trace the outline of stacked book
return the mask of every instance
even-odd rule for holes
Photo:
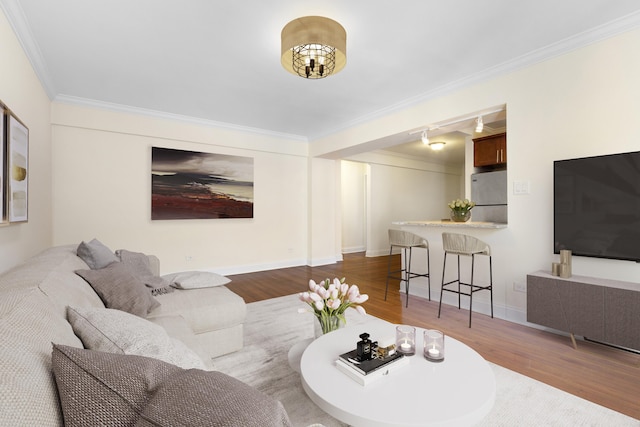
[[[336,367],[341,371],[361,385],[366,385],[389,374],[391,371],[396,369],[409,363],[409,359],[400,353],[396,353],[388,357],[382,358],[373,358],[369,360],[359,361],[357,358],[357,350],[353,350],[340,355],[336,361]]]

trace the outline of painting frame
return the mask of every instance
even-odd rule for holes
[[[4,104],[0,103],[0,178],[0,226],[9,224],[7,212],[7,201],[6,197],[7,191],[7,172],[6,174],[7,166],[6,160],[7,144],[7,137],[5,129],[6,115],[7,111]]]
[[[220,219],[254,219],[254,161],[252,157],[161,147],[151,147],[151,220]]]
[[[21,121],[10,110],[5,114],[6,156],[6,162],[7,168],[5,172],[7,185],[5,185],[6,192],[5,199],[6,197],[7,216],[10,223],[28,222],[29,164],[29,130],[25,124]]]

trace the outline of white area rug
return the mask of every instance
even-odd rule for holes
[[[344,425],[321,410],[307,397],[302,387],[299,374],[290,367],[288,360],[289,349],[300,341],[312,338],[315,318],[311,313],[299,314],[296,309],[304,307],[295,294],[259,302],[248,304],[248,314],[245,326],[245,347],[241,351],[214,359],[214,369],[227,373],[259,389],[281,401],[288,412],[294,426],[307,426],[316,423],[329,427]],[[497,387],[494,409],[479,425],[484,426],[629,426],[640,427],[640,421],[577,397],[497,365],[491,364],[495,374]],[[347,315],[349,325],[363,323],[364,317],[353,311]]]

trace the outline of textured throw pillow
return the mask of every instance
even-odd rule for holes
[[[86,348],[105,352],[153,357],[186,369],[192,368],[207,369],[198,355],[177,339],[171,338],[162,327],[134,315],[118,310],[98,308],[81,308],[67,307],[67,316],[75,334],[80,338]]]
[[[184,272],[181,272],[169,274],[161,276],[166,280],[174,287],[181,289],[191,289],[220,286],[228,283],[232,281],[224,276],[212,272],[198,271],[188,271]]]
[[[131,272],[129,267],[120,262],[115,262],[99,270],[77,270],[76,273],[87,281],[101,298],[106,307],[125,311],[139,316],[144,317],[152,310],[160,305],[151,294],[146,286]]]
[[[146,357],[106,353],[53,344],[52,366],[63,414],[65,426],[109,425],[186,426],[268,427],[291,426],[290,422],[282,404],[263,393],[231,377],[219,372],[193,369],[185,370],[164,362]]]
[[[78,247],[76,253],[91,269],[101,269],[114,262],[119,261],[115,254],[106,246],[95,238],[88,242],[81,242]]]
[[[163,278],[153,274],[148,256],[144,253],[134,252],[123,249],[118,249],[116,254],[120,261],[129,266],[132,271],[136,276],[140,280],[148,287],[149,287],[153,296],[173,292],[174,288],[170,286],[169,282]]]

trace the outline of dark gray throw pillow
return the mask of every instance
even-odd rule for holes
[[[129,266],[134,274],[149,288],[154,296],[172,292],[176,290],[171,286],[170,282],[161,277],[157,276],[152,272],[150,262],[148,257],[145,253],[135,252],[123,249],[116,250],[116,254],[120,261]]]
[[[78,247],[76,253],[91,269],[101,269],[114,262],[120,261],[113,252],[101,242],[94,238],[89,242],[82,241]]]
[[[291,425],[286,412],[281,403],[256,389],[220,372],[195,369],[186,370],[159,360],[140,356],[107,353],[53,344],[52,362],[53,372],[61,403],[65,426],[113,425],[168,426],[282,427]]]
[[[144,318],[153,309],[161,305],[151,294],[145,284],[136,277],[128,266],[120,262],[115,262],[99,270],[77,270],[76,273],[88,282],[102,300],[106,307],[125,311],[139,316]]]

